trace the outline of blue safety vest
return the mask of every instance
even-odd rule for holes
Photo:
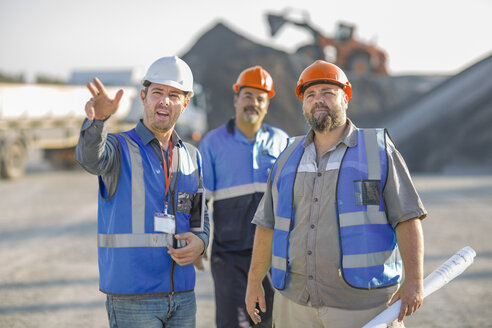
[[[122,166],[116,194],[110,199],[104,199],[104,188],[101,177],[99,177],[100,186],[98,220],[98,248],[101,291],[113,294],[135,294],[176,292],[193,290],[195,285],[195,272],[192,264],[184,266],[177,265],[167,253],[167,245],[178,245],[171,235],[154,231],[154,213],[163,211],[166,184],[162,164],[149,144],[144,145],[135,130],[116,135],[120,145]],[[169,189],[170,211],[176,217],[176,233],[191,232],[190,221],[192,203],[203,190],[200,184],[201,168],[199,152],[192,145],[182,143],[173,148],[173,165],[177,170],[172,170],[171,185]],[[196,227],[196,232],[202,227]]]
[[[340,271],[346,283],[355,288],[368,289],[390,286],[398,283],[401,276],[402,266],[399,254],[395,232],[387,219],[382,197],[387,175],[386,134],[385,129],[357,129],[357,146],[348,147],[340,165],[336,189],[336,216],[339,229]],[[302,141],[305,139],[299,136],[279,158],[272,171],[272,193],[275,217],[275,224],[272,249],[272,277],[274,286],[278,289],[284,289],[288,262],[289,235],[293,225],[293,190],[298,166],[304,151]]]

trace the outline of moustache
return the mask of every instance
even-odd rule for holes
[[[323,109],[327,111],[330,111],[330,109],[327,105],[323,104],[315,104],[312,108],[310,112],[312,113],[310,114],[314,114],[315,110],[318,109]]]
[[[256,109],[258,108],[252,105],[248,105],[250,106],[245,106],[243,110],[245,112],[249,111],[253,111],[257,113],[258,115],[259,111],[260,110]]]

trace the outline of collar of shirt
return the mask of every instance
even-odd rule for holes
[[[317,170],[319,165],[321,165],[321,158],[319,164],[318,162],[316,149],[314,143],[314,132],[311,128],[304,139],[303,144],[304,149],[303,161],[307,161],[309,165],[313,165],[315,170]],[[329,154],[329,156],[337,150],[343,144],[347,147],[352,147],[357,144],[356,139],[357,134],[356,127],[348,118],[347,121],[347,127],[343,137],[337,142],[337,144],[323,154],[322,155],[322,159]]]
[[[144,145],[148,144],[154,140],[159,144],[159,142],[153,133],[144,125],[142,120],[140,120],[137,124],[135,128],[135,130],[138,135],[142,141]],[[171,138],[173,146],[176,145],[179,147],[183,146],[182,145],[182,141],[181,139],[178,135],[174,129]]]

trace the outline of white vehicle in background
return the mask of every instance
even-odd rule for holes
[[[138,121],[143,115],[143,108],[139,95],[142,86],[128,78],[132,73],[128,71],[94,72],[74,72],[68,85],[18,84],[0,84],[0,177],[7,179],[14,179],[23,176],[25,172],[27,149],[34,148],[42,150],[45,158],[58,167],[70,167],[75,165],[73,154],[79,136],[81,125],[85,117],[84,105],[91,95],[85,86],[95,75],[105,84],[110,95],[114,95],[120,88],[124,90],[124,94],[117,112],[110,119],[110,132],[121,132],[133,128]],[[200,85],[195,85],[194,96],[191,100],[186,110],[180,117],[176,126],[177,133],[185,140],[197,144],[207,129],[206,104]]]

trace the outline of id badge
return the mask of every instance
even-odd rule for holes
[[[176,229],[175,216],[167,213],[158,212],[154,214],[154,230],[157,232],[161,232],[175,235]]]

